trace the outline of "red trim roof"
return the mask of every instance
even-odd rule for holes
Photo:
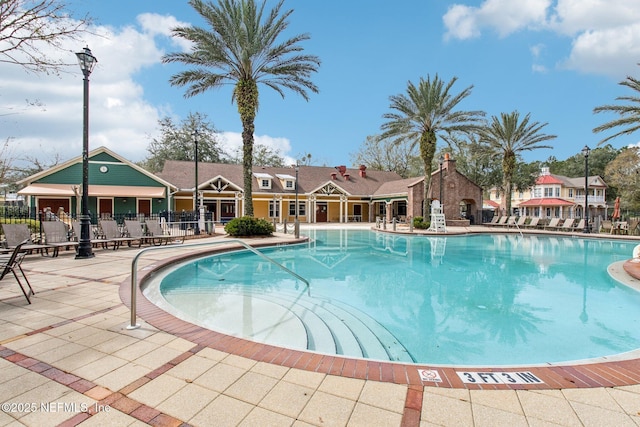
[[[572,206],[576,204],[562,199],[556,198],[539,198],[537,199],[531,199],[527,201],[520,203],[519,206]]]
[[[495,208],[499,208],[500,206],[499,204],[491,200],[483,200],[483,204],[491,206]]]

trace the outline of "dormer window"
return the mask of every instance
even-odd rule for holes
[[[292,176],[287,174],[276,174],[276,177],[280,180],[282,187],[286,190],[294,190],[295,188],[295,177]]]
[[[271,189],[272,187],[272,181],[273,177],[270,174],[266,173],[254,173],[254,176],[257,178],[260,190],[261,189]]]

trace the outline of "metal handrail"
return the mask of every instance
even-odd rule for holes
[[[140,257],[145,253],[153,250],[170,249],[178,248],[175,246],[155,246],[140,250],[136,255],[132,261],[131,274],[131,290],[130,313],[130,324],[125,328],[130,329],[139,329],[140,325],[136,323],[137,297],[137,264]],[[230,239],[228,240],[189,244],[178,246],[181,248],[213,245],[220,244],[236,243],[280,268],[306,284],[308,292],[310,289],[310,285],[308,281],[296,273],[257,250],[243,241],[238,239]]]

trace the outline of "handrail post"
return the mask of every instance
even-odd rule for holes
[[[139,328],[140,324],[136,324],[137,314],[137,263],[139,259],[144,253],[154,250],[176,249],[176,246],[159,246],[144,248],[137,253],[132,261],[131,279],[130,324],[125,328],[131,330]],[[181,248],[222,244],[236,243],[244,247],[248,250],[268,261],[296,278],[306,284],[308,293],[310,296],[310,283],[305,279],[296,273],[257,250],[243,241],[238,239],[232,239],[228,240],[182,245],[178,246]]]

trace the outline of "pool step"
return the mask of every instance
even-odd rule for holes
[[[415,362],[407,350],[387,329],[372,318],[354,307],[326,297],[309,296],[280,290],[276,298],[283,298],[288,294],[288,300],[292,301],[319,316],[327,325],[336,341],[337,353],[357,357],[364,357],[377,360],[401,361],[410,363]],[[345,343],[349,344],[348,348]]]

